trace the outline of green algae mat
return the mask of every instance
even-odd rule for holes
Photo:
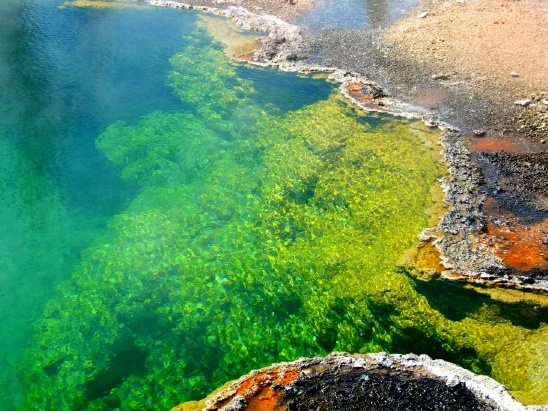
[[[387,117],[368,117],[354,109],[334,91],[325,99],[289,111],[265,102],[252,79],[245,79],[202,28],[197,28],[184,51],[171,57],[172,69],[166,81],[184,104],[185,110],[154,111],[133,122],[118,121],[106,128],[96,140],[96,146],[118,170],[122,178],[138,193],[125,210],[111,219],[105,234],[85,250],[71,278],[60,286],[34,327],[34,337],[17,369],[24,388],[24,410],[167,410],[184,401],[201,398],[227,381],[270,363],[340,351],[367,353],[380,351],[424,353],[454,362],[479,373],[488,374],[509,387],[521,401],[548,402],[548,329],[543,321],[544,307],[498,302],[457,285],[422,282],[411,277],[396,263],[429,223],[428,210],[433,206],[432,189],[444,172],[437,161],[437,133],[417,123]]]

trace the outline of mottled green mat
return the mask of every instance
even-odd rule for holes
[[[124,180],[140,189],[128,208],[110,221],[107,232],[83,253],[80,266],[49,302],[19,369],[25,392],[24,410],[166,410],[186,400],[201,398],[221,384],[255,368],[304,356],[324,355],[332,351],[367,352],[377,351],[426,353],[490,375],[514,390],[522,400],[547,401],[548,330],[542,320],[520,321],[510,305],[498,303],[457,286],[442,287],[412,280],[395,264],[405,251],[415,244],[418,233],[429,224],[427,211],[432,205],[431,190],[443,172],[436,159],[438,134],[417,124],[386,117],[369,118],[357,112],[334,91],[329,98],[288,112],[259,102],[253,81],[239,77],[239,72],[199,28],[185,50],[171,59],[172,69],[167,81],[188,110],[152,112],[136,122],[115,122],[96,139],[96,145],[120,171]]]

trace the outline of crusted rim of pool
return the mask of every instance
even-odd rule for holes
[[[285,410],[289,403],[289,409],[300,409],[311,398],[318,399],[320,403],[335,401],[336,406],[345,407],[345,401],[355,401],[351,405],[355,407],[359,398],[351,395],[334,398],[329,398],[333,393],[347,390],[358,395],[361,387],[368,383],[379,386],[385,384],[378,393],[384,397],[375,397],[375,391],[368,390],[368,406],[373,410],[388,406],[398,409],[408,401],[415,400],[414,407],[421,406],[420,401],[428,402],[433,399],[427,395],[419,395],[417,405],[417,391],[409,387],[409,383],[417,382],[427,390],[433,389],[437,396],[436,401],[442,401],[447,410],[459,410],[458,405],[451,406],[451,400],[468,396],[468,400],[471,404],[466,409],[509,411],[535,411],[548,410],[548,406],[526,406],[513,399],[505,387],[489,377],[478,375],[446,361],[433,359],[426,355],[405,354],[407,355],[382,353],[364,354],[333,353],[326,357],[302,358],[292,362],[281,363],[253,371],[220,390],[210,395],[200,407],[195,405],[192,409],[230,411],[262,410],[266,411]],[[187,405],[181,404],[171,411],[181,411],[190,409]],[[375,401],[381,401],[385,404],[379,408],[374,407]]]

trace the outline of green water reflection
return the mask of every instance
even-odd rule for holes
[[[478,372],[489,373],[512,388],[538,400],[546,389],[546,325],[539,321],[531,328],[508,320],[490,300],[485,298],[461,315],[447,315],[438,307],[449,303],[430,300],[428,287],[412,280],[395,264],[428,222],[427,209],[432,205],[431,190],[442,172],[436,160],[436,133],[416,124],[387,118],[370,125],[334,91],[328,98],[286,113],[273,106],[254,104],[254,83],[243,78],[199,29],[184,52],[171,58],[173,69],[167,80],[188,110],[152,112],[135,122],[116,122],[96,139],[97,148],[120,169],[122,178],[141,190],[125,211],[110,220],[107,233],[84,252],[79,267],[48,304],[19,372],[25,391],[24,410],[111,410],[116,409],[165,410],[185,400],[199,398],[229,379],[270,363],[342,350],[354,352],[380,351],[429,353],[458,363]]]

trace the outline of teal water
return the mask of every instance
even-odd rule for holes
[[[81,8],[59,8],[61,2],[45,0],[25,1],[0,1],[0,228],[0,378],[0,409],[9,410],[21,394],[13,369],[30,338],[31,325],[38,317],[59,283],[69,278],[80,259],[80,253],[104,232],[106,222],[126,207],[138,190],[120,179],[119,172],[95,147],[95,140],[101,131],[115,121],[123,120],[131,122],[153,110],[180,110],[184,105],[165,83],[170,68],[169,58],[188,43],[183,37],[191,31],[197,14],[163,10],[92,10]],[[328,95],[330,86],[317,82],[305,92],[292,95],[288,109]],[[266,95],[280,84],[288,88],[297,81],[301,89],[311,82],[280,75],[263,82]],[[266,77],[258,72],[258,82]]]
[[[168,45],[128,25],[128,20],[112,14],[90,13],[85,10],[68,9],[60,10],[58,2],[38,1],[2,2],[0,16],[0,216],[2,229],[0,233],[0,368],[0,409],[8,410],[20,390],[15,380],[14,366],[28,341],[32,323],[44,309],[44,304],[52,295],[59,282],[69,277],[83,248],[103,232],[107,219],[124,207],[136,191],[121,182],[116,171],[94,147],[94,140],[100,130],[116,119],[131,119],[152,109],[180,107],[181,103],[163,88],[164,78],[169,66],[166,60],[180,45],[180,32],[173,35],[174,40]],[[170,19],[163,14],[157,27],[161,34],[163,20]],[[134,14],[144,24],[147,19],[144,15]],[[144,45],[148,46],[142,55],[137,49]]]
[[[366,115],[355,110],[325,81],[231,64],[196,13],[154,8],[63,9],[53,0],[3,2],[0,25],[1,121],[0,168],[2,232],[0,241],[2,333],[0,410],[167,410],[181,402],[201,398],[216,387],[255,368],[304,356],[324,355],[332,351],[369,352],[377,351],[426,353],[495,377],[527,402],[545,402],[548,383],[546,305],[538,301],[496,301],[463,286],[418,280],[397,264],[404,252],[416,243],[417,234],[430,223],[427,211],[433,206],[432,189],[443,172],[437,161],[437,133],[416,122]]]

